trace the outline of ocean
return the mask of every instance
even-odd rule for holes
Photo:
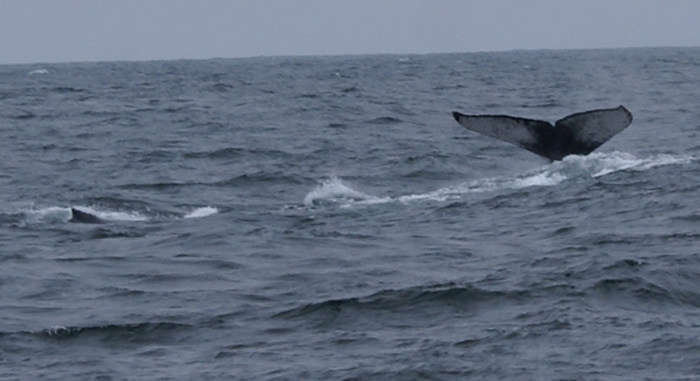
[[[340,56],[6,65],[0,68],[0,380],[697,380],[700,374],[700,48],[637,48],[624,49],[407,55]],[[553,121],[578,111],[625,106],[635,115],[632,124],[593,153],[553,162],[501,141],[467,131],[452,119],[452,110],[468,114],[504,114]],[[71,207],[104,219],[102,224],[71,223]]]

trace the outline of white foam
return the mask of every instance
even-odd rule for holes
[[[694,160],[693,156],[683,155],[657,155],[646,158],[638,158],[631,154],[627,153],[614,151],[615,152],[598,153],[594,153],[588,156],[578,156],[574,155],[566,157],[560,162],[551,164],[552,169],[570,176],[577,175],[587,175],[596,178],[620,171],[629,170],[642,171],[659,166],[675,164],[686,164]]]
[[[536,173],[526,177],[521,178],[517,178],[511,181],[507,181],[505,188],[514,189],[531,187],[538,186],[553,186],[558,184],[562,182],[568,178],[561,174],[554,172],[543,172],[541,173]]]
[[[55,325],[48,328],[45,332],[50,336],[55,336],[63,334],[68,332],[68,330],[65,326]]]
[[[184,216],[183,218],[200,218],[209,216],[218,213],[219,211],[217,208],[208,206],[206,207],[196,208],[196,209],[189,213]]]
[[[633,155],[621,152],[611,152],[607,153],[596,153],[586,156],[569,156],[564,159],[515,177],[499,177],[478,179],[420,194],[412,194],[395,197],[378,197],[365,194],[352,188],[335,176],[323,181],[304,198],[304,205],[311,206],[323,201],[329,201],[341,204],[342,208],[354,205],[368,205],[395,202],[408,203],[420,201],[432,201],[441,202],[464,197],[465,194],[534,187],[542,187],[555,186],[569,179],[583,177],[591,177],[595,178],[626,170],[641,171],[664,165],[679,164],[686,164],[698,159],[691,156],[658,155],[642,159],[637,158]]]
[[[366,203],[371,203],[380,201],[379,198],[357,191],[346,185],[343,181],[336,177],[331,177],[331,178],[321,181],[316,188],[307,194],[304,199],[303,203],[308,207],[312,206],[317,203],[324,201],[336,202],[351,201],[362,201]]]
[[[36,69],[38,70],[33,70],[28,73],[28,75],[43,75],[48,74],[48,70],[44,69]]]
[[[69,221],[68,220],[72,217],[70,208],[58,207],[50,207],[35,209],[33,207],[22,211],[25,217],[27,223],[31,224],[46,223],[56,223]]]
[[[642,171],[650,169],[655,167],[668,165],[683,164],[688,164],[696,160],[696,158],[690,155],[681,155],[677,156],[671,155],[658,155],[645,159],[641,160],[638,164],[630,169],[637,171]]]

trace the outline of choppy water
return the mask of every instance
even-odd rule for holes
[[[183,379],[298,380],[303,379],[396,380],[619,380],[696,379],[700,373],[700,143],[700,48],[548,51],[440,55],[273,58],[192,61],[84,63],[0,66],[0,379]],[[510,114],[553,121],[575,111],[624,105],[636,116],[632,125],[591,155],[551,163],[519,148],[467,131],[452,120],[450,112]],[[71,206],[91,211],[109,222],[101,225],[69,224]]]

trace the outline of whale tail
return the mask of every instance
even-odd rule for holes
[[[468,129],[515,145],[551,160],[560,160],[570,154],[587,155],[630,125],[633,119],[632,114],[623,106],[611,109],[600,109],[576,113],[559,120],[553,126],[550,122],[503,115],[467,115],[457,112],[453,112],[453,116],[458,123]]]
[[[69,222],[76,223],[80,223],[97,224],[104,223],[104,221],[95,215],[79,210],[75,208],[71,208],[71,212],[72,216]]]

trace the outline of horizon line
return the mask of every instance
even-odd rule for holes
[[[173,58],[116,59],[111,60],[107,59],[68,60],[46,61],[4,62],[0,62],[0,66],[56,65],[65,64],[110,63],[134,63],[180,61],[232,60],[245,60],[267,58],[284,58],[345,57],[380,56],[416,56],[439,55],[472,54],[481,54],[523,52],[549,52],[615,50],[656,49],[677,49],[700,48],[700,46],[694,45],[667,45],[661,46],[653,45],[643,46],[600,47],[568,48],[524,48],[504,49],[442,52],[409,52],[399,53],[395,52],[385,53],[332,53],[310,54],[267,54],[236,56],[187,57]]]

